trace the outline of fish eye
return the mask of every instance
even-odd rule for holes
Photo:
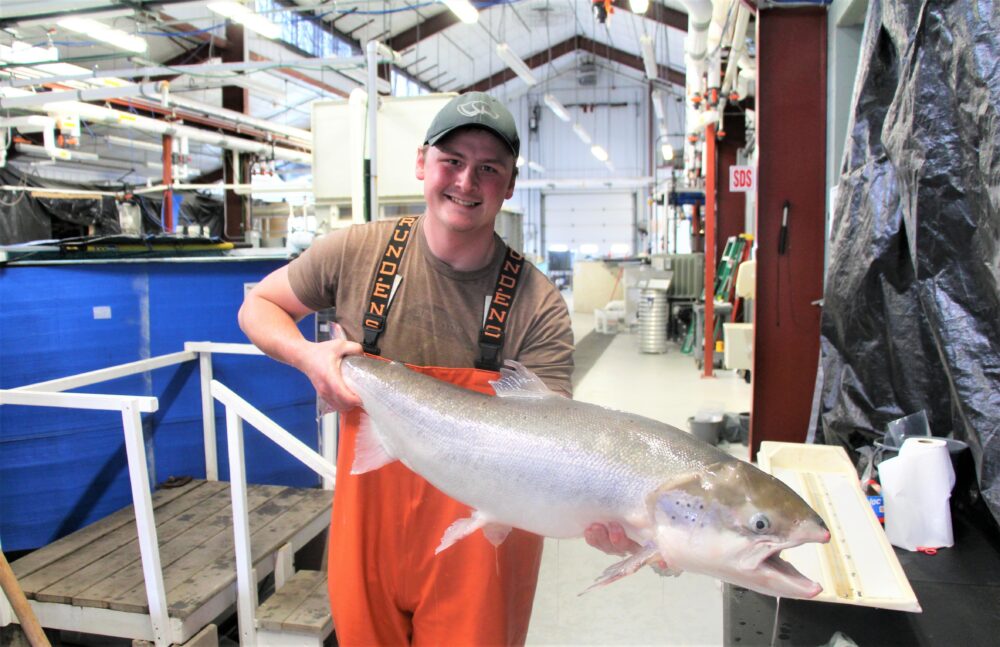
[[[749,524],[751,529],[754,533],[761,534],[770,529],[771,523],[768,517],[764,513],[758,512],[751,517]]]

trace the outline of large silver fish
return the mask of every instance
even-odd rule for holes
[[[437,553],[480,528],[494,545],[502,542],[512,527],[554,538],[580,537],[591,523],[618,522],[642,550],[607,569],[594,585],[610,583],[662,558],[674,574],[683,571],[704,573],[765,594],[810,599],[823,589],[778,556],[781,550],[809,542],[827,542],[830,535],[823,521],[793,490],[775,478],[675,428],[650,419],[567,399],[549,390],[539,378],[519,364],[510,361],[500,380],[491,382],[498,398],[474,392],[413,372],[401,364],[352,355],[341,364],[345,383],[360,396],[368,418],[358,435],[353,473],[365,473],[397,459],[448,495],[474,509],[470,517],[456,520],[443,536]]]

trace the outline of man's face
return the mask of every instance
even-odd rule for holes
[[[504,201],[512,196],[515,182],[513,154],[502,140],[488,131],[477,128],[463,128],[451,134],[433,146],[423,147],[417,151],[416,177],[424,182],[424,195],[427,206],[427,214],[452,231],[467,232],[484,228],[493,229],[495,217]]]

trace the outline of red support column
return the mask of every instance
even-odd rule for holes
[[[164,234],[174,231],[173,214],[173,199],[171,186],[173,182],[172,167],[173,153],[172,136],[165,133],[162,137],[162,183],[167,187],[163,193],[162,220]]]
[[[704,350],[703,377],[714,377],[714,354],[715,350],[714,329],[714,284],[716,276],[715,246],[716,212],[716,126],[712,123],[706,127],[705,142],[705,212],[704,219],[705,229],[704,242],[705,266]]]
[[[754,317],[753,397],[750,440],[752,458],[763,440],[804,442],[810,419],[819,352],[820,309],[812,303],[822,298],[825,230],[826,45],[827,17],[826,9],[762,9],[757,16],[757,117],[758,121],[757,282]],[[787,244],[779,250],[784,202],[788,203]]]
[[[716,152],[716,164],[718,181],[716,195],[717,210],[716,233],[717,249],[723,249],[727,240],[747,231],[746,224],[746,193],[729,191],[729,168],[737,164],[737,153],[746,143],[745,117],[741,112],[735,115],[729,114],[725,120],[725,137],[718,140]]]
[[[249,223],[245,223],[244,204],[243,198],[233,190],[227,188],[224,192],[224,239],[231,241],[244,241]],[[221,52],[222,62],[242,62],[247,60],[243,26],[227,20],[225,35],[231,46]],[[249,106],[249,94],[245,88],[235,85],[222,87],[222,107],[242,113],[246,113]],[[242,182],[247,165],[241,156],[239,165],[234,163],[235,151],[223,151],[223,181],[227,184],[236,184]]]

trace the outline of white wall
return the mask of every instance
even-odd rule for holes
[[[563,64],[564,72],[545,83],[528,89],[516,79],[493,92],[497,97],[507,102],[515,117],[522,140],[522,156],[543,166],[546,170],[540,173],[523,166],[520,171],[520,179],[601,179],[649,177],[653,175],[653,164],[660,164],[659,155],[652,156],[653,144],[658,134],[650,106],[648,82],[636,71],[618,66],[619,74],[613,74],[605,62],[598,61],[597,86],[582,86],[577,83],[576,65]],[[570,240],[560,228],[569,214],[588,219],[573,239],[579,244],[596,244],[606,255],[614,241],[630,243],[630,254],[639,251],[634,245],[634,224],[647,219],[649,189],[625,190],[610,188],[606,191],[533,189],[516,191],[512,200],[525,214],[525,251],[530,254],[543,254],[542,242]],[[604,147],[614,168],[610,170],[594,157],[572,128],[574,121],[584,127],[595,143]],[[683,104],[670,97],[665,102],[669,133],[681,133],[683,129]],[[543,95],[552,93],[573,116],[573,123],[562,122],[544,104]],[[615,237],[596,236],[598,224],[592,220],[602,218],[628,228]],[[557,207],[559,212],[548,219],[541,209]],[[552,234],[541,232],[542,222],[558,230]],[[672,143],[679,150],[684,139],[678,134]],[[580,238],[582,230],[596,233],[591,238]],[[533,109],[537,106],[538,119],[532,123]],[[682,97],[682,88],[675,88],[675,97]]]

